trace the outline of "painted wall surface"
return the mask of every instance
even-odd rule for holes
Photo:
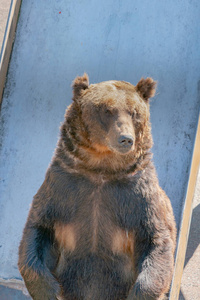
[[[114,79],[127,81],[136,84],[142,76],[151,76],[159,82],[156,96],[151,104],[151,118],[154,143],[154,160],[161,185],[171,199],[178,226],[180,225],[181,213],[188,179],[200,102],[200,25],[199,21],[200,9],[200,0],[170,0],[166,1],[112,0],[93,1],[83,0],[72,1],[60,0],[37,1],[31,0],[23,0],[13,52],[8,74],[1,112],[1,145],[0,185],[0,278],[20,278],[17,264],[18,246],[33,196],[43,182],[46,170],[53,154],[59,134],[59,126],[62,121],[66,107],[71,101],[71,83],[75,76],[80,75],[85,71],[89,74],[91,83]]]

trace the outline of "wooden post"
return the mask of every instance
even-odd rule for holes
[[[187,189],[186,195],[186,199],[184,203],[181,225],[179,233],[179,237],[177,247],[174,275],[173,277],[170,295],[170,300],[178,300],[179,295],[184,264],[188,238],[190,226],[192,211],[192,204],[194,193],[195,186],[197,178],[198,171],[200,160],[200,115],[199,118],[196,136],[193,152],[192,161]]]
[[[1,107],[3,93],[6,80],[7,70],[8,72],[8,67],[11,55],[15,34],[17,23],[18,18],[21,4],[21,0],[13,0],[11,4],[7,23],[6,30],[2,47],[2,49],[0,61],[0,105]]]

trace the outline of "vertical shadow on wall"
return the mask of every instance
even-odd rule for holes
[[[179,300],[186,300],[182,292],[183,291],[180,291],[179,298]]]
[[[199,204],[193,209],[192,216],[190,230],[188,241],[187,249],[186,254],[184,267],[184,269],[192,257],[193,255],[200,243],[200,228],[199,224],[200,216],[200,204]],[[182,292],[183,291],[180,291],[179,300],[185,300],[185,298]]]
[[[200,216],[200,204],[198,204],[193,210],[191,223],[189,236],[188,241],[187,249],[186,254],[184,267],[185,267],[193,255],[198,246],[200,242],[200,228],[199,224]]]

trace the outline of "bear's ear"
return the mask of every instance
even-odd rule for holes
[[[81,91],[87,89],[89,86],[89,78],[87,74],[85,73],[84,72],[83,76],[80,76],[76,77],[72,84],[73,92],[73,96],[74,94],[73,100],[74,100],[81,95]]]
[[[153,79],[148,77],[149,78],[145,78],[147,79],[141,78],[141,79],[136,86],[136,90],[142,98],[146,101],[149,101],[147,100],[155,95],[156,87],[156,83]]]

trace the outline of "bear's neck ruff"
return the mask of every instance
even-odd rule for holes
[[[68,172],[84,174],[89,174],[92,176],[101,176],[108,177],[106,176],[118,177],[118,179],[121,174],[122,177],[127,176],[133,176],[143,169],[151,162],[152,154],[149,149],[144,152],[140,150],[139,152],[135,151],[132,151],[127,154],[121,154],[110,150],[102,145],[95,145],[95,147],[80,143],[74,143],[73,139],[69,138],[69,136],[65,134],[65,136],[61,135],[55,155],[57,162],[59,162],[60,166]]]

